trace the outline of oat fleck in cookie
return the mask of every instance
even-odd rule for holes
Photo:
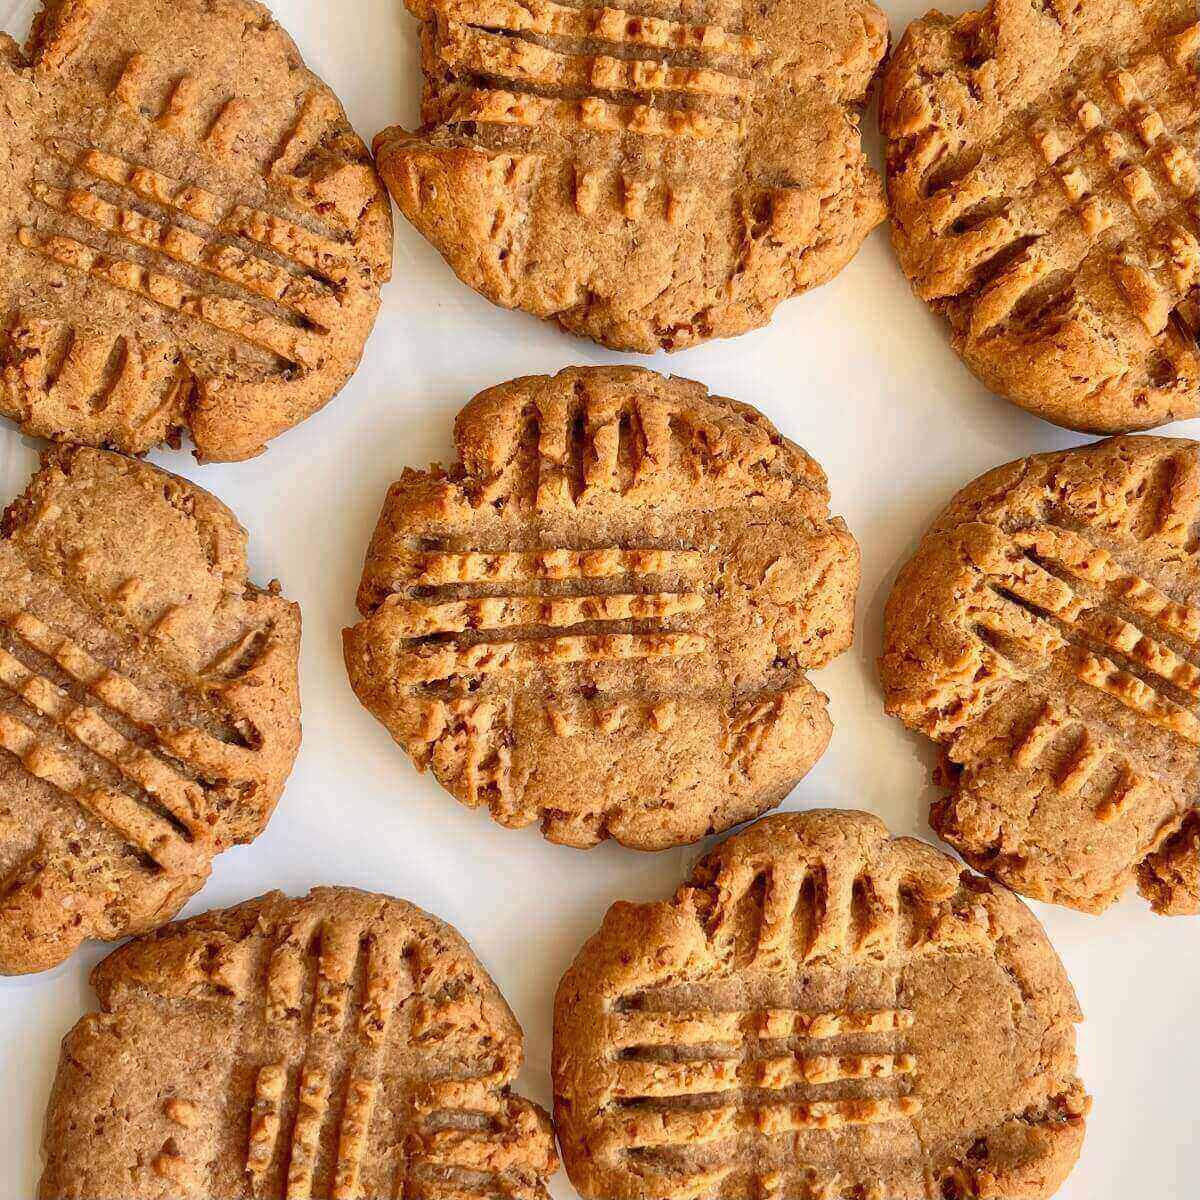
[[[937,519],[898,578],[886,609],[881,673],[888,711],[942,745],[949,795],[933,807],[932,824],[969,862],[1029,896],[1091,911],[1104,910],[1134,882],[1160,913],[1200,912],[1200,527],[1200,444],[1183,440],[1128,436],[1061,453],[1038,455],[998,468],[968,485]]]
[[[779,803],[822,753],[832,732],[824,698],[804,676],[850,646],[860,552],[841,519],[829,517],[827,481],[817,464],[749,406],[709,395],[701,385],[632,368],[578,368],[503,384],[477,396],[458,416],[454,433],[460,459],[450,470],[407,471],[390,490],[368,553],[358,599],[364,620],[346,633],[346,660],[355,693],[417,762],[469,806],[485,805],[502,825],[523,826],[539,819],[549,839],[585,847],[609,836],[643,850],[685,843],[746,820]]]
[[[904,270],[920,297],[949,320],[955,349],[989,387],[1047,420],[1073,428],[1110,433],[1150,427],[1200,411],[1200,302],[1200,229],[1195,204],[1199,181],[1200,29],[1194,0],[995,0],[985,8],[953,19],[935,11],[909,27],[886,72],[882,105],[894,241]]]
[[[168,927],[119,949],[92,972],[102,1011],[84,1017],[66,1038],[46,1124],[40,1200],[87,1196],[139,1200],[155,1198],[352,1198],[488,1196],[548,1200],[545,1180],[558,1166],[547,1114],[510,1090],[522,1060],[522,1030],[490,977],[455,929],[406,902],[343,888],[321,888],[296,901],[277,893]]]
[[[202,886],[216,853],[257,836],[268,820],[295,758],[300,738],[297,672],[300,612],[273,588],[264,592],[247,581],[246,534],[229,511],[209,494],[176,476],[106,451],[60,447],[47,452],[27,491],[5,512],[0,540],[0,974],[42,970],[64,960],[87,937],[114,939],[162,925]]]
[[[368,154],[329,88],[307,71],[293,43],[262,5],[241,0],[44,0],[26,52],[0,33],[0,160],[6,165],[0,185],[0,411],[35,435],[141,452],[188,434],[202,459],[244,459],[327,403],[353,372],[374,321],[391,258],[391,209]]]
[[[565,975],[556,996],[553,1050],[555,1121],[568,1175],[585,1200],[752,1200],[757,1197],[925,1200],[929,1197],[1043,1200],[1059,1188],[1079,1155],[1089,1101],[1076,1074],[1074,1023],[1081,1019],[1071,986],[1041,927],[1020,901],[926,844],[890,837],[879,820],[862,813],[828,811],[767,816],[702,859],[670,902],[615,904]]]
[[[375,139],[380,171],[405,216],[437,248],[461,279],[496,304],[524,310],[617,349],[652,352],[745,332],[766,323],[779,302],[828,280],[844,267],[885,213],[881,182],[863,156],[857,120],[887,45],[886,17],[868,0],[769,0],[759,5],[720,0],[647,0],[626,8],[551,0],[406,0],[421,25],[424,125],[415,133],[392,127]]]

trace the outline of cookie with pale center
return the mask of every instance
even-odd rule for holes
[[[0,160],[7,164],[0,185],[0,411],[33,435],[139,452],[188,437],[202,459],[232,460],[248,458],[327,403],[353,374],[372,328],[391,260],[391,208],[368,153],[330,89],[306,68],[296,46],[261,4],[241,0],[45,0],[25,50],[0,33]]]
[[[699,384],[632,368],[571,368],[559,374],[511,380],[476,396],[455,420],[458,461],[448,469],[407,470],[390,489],[370,547],[358,596],[362,620],[345,634],[345,657],[354,692],[422,769],[428,768],[456,798],[512,828],[539,822],[548,839],[586,847],[608,837],[645,850],[686,843],[750,818],[778,804],[821,755],[832,732],[825,699],[806,676],[851,645],[859,550],[842,519],[830,516],[828,484],[819,466],[750,406],[711,395]]]
[[[1062,966],[1034,917],[1018,899],[926,843],[890,836],[881,822],[863,812],[820,811],[766,816],[701,859],[669,901],[615,903],[560,982],[555,1002],[552,1069],[556,1128],[569,1178],[584,1200],[848,1196],[876,1200],[988,1197],[998,1200],[1045,1200],[1057,1191],[1078,1158],[1089,1101],[1076,1074],[1075,1025],[1082,1017]]]

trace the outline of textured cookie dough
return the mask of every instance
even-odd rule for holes
[[[777,805],[820,756],[832,732],[825,699],[804,675],[851,645],[860,551],[840,518],[830,518],[827,482],[818,465],[751,407],[707,394],[702,385],[633,368],[572,368],[556,376],[516,379],[478,395],[456,418],[458,461],[449,470],[407,471],[389,491],[367,558],[358,598],[363,620],[345,635],[346,662],[355,693],[412,757],[466,805],[487,807],[496,821],[515,828],[538,820],[549,839],[585,848],[609,836],[638,849],[660,849],[721,831]]]
[[[5,512],[0,536],[0,974],[43,970],[67,958],[86,937],[113,939],[161,926],[204,884],[214,855],[261,833],[282,790],[300,741],[298,680],[299,610],[271,588],[263,592],[247,580],[246,534],[229,511],[209,494],[181,479],[111,452],[66,447],[48,450],[26,493]]]
[[[330,90],[306,69],[295,46],[262,5],[244,0],[45,0],[25,52],[0,32],[0,328],[0,412],[34,435],[140,452],[188,435],[202,459],[246,459],[329,401],[356,369],[391,263],[391,208],[365,148]]]
[[[881,122],[886,137],[893,238],[903,269],[920,297],[948,319],[955,349],[990,388],[1047,420],[1072,428],[1110,433],[1146,428],[1200,412],[1200,302],[1200,228],[1195,205],[1200,176],[1200,29],[1194,0],[995,0],[984,9],[953,18],[934,11],[908,28],[885,73]]]
[[[614,348],[648,353],[738,334],[767,323],[778,302],[829,280],[846,265],[885,213],[882,183],[862,153],[858,117],[887,46],[886,17],[868,0],[645,0],[632,10],[552,0],[407,0],[420,26],[424,85],[421,130],[387,129],[374,142],[381,172],[405,217],[433,244],[463,281],[498,305],[521,309]]]
[[[937,775],[951,790],[932,810],[933,825],[972,865],[1032,897],[1095,912],[1106,908],[1134,882],[1160,913],[1200,912],[1200,716],[1200,446],[1193,441],[1128,436],[1061,453],[1037,455],[993,470],[964,488],[931,528],[898,578],[886,608],[881,674],[888,711],[941,745],[945,759]]]
[[[548,1200],[545,1180],[558,1166],[547,1114],[509,1089],[522,1060],[522,1030],[491,979],[456,930],[407,902],[341,888],[321,888],[296,901],[276,893],[169,927],[121,948],[98,966],[92,976],[102,1009],[84,1018],[66,1038],[47,1118],[40,1200],[119,1200],[306,1198],[497,1196]]]
[[[1018,900],[923,842],[891,838],[879,820],[862,813],[822,811],[767,817],[719,846],[698,864],[670,902],[615,903],[557,989],[553,1046],[555,1121],[568,1175],[585,1200],[745,1200],[765,1196],[867,1200],[1045,1199],[1055,1193],[1078,1158],[1089,1101],[1076,1074],[1074,1024],[1082,1018],[1064,970],[1036,920]]]

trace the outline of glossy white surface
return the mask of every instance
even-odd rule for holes
[[[768,329],[653,361],[616,355],[525,316],[499,311],[458,283],[433,250],[398,217],[395,273],[362,369],[336,401],[250,463],[200,467],[185,453],[156,454],[153,461],[195,479],[230,505],[251,532],[250,557],[258,581],[278,577],[305,614],[302,671],[305,741],[298,764],[272,824],[259,842],[220,857],[207,887],[185,913],[226,905],[277,887],[296,894],[319,882],[355,885],[409,898],[461,928],[501,987],[527,1032],[523,1090],[548,1104],[550,1005],[558,979],[611,900],[669,895],[698,848],[646,856],[610,845],[585,853],[546,844],[534,829],[510,833],[454,803],[429,777],[421,777],[351,694],[341,661],[340,630],[355,619],[353,600],[363,554],[386,487],[403,467],[451,457],[450,420],[464,401],[487,384],[570,365],[636,361],[701,380],[714,391],[753,403],[825,465],[835,501],[863,548],[856,646],[815,680],[830,695],[837,732],[824,758],[784,807],[857,806],[880,814],[895,831],[928,838],[931,749],[884,715],[875,674],[883,605],[895,574],[929,522],[957,488],[986,469],[1022,455],[1086,440],[1046,425],[987,393],[953,356],[942,327],[909,292],[881,228],[835,283],[781,307]],[[1065,1200],[1179,1200],[1196,1196],[1200,1165],[1200,1036],[1200,923],[1157,918],[1133,897],[1100,918],[1035,905],[1070,972],[1088,1018],[1080,1032],[1081,1072],[1096,1101],[1082,1160],[1061,1196]],[[86,973],[105,950],[95,943],[62,967],[40,977],[0,981],[0,1200],[29,1200],[37,1184],[42,1115],[63,1033],[93,1004]],[[312,66],[336,89],[365,139],[392,122],[415,124],[418,104],[415,23],[398,0],[274,0],[273,8]],[[2,502],[23,488],[38,448],[6,424],[0,427]],[[23,37],[34,2],[0,2],[0,26]],[[916,0],[887,0],[894,38],[926,6]],[[1163,430],[1200,438],[1200,420]],[[558,1200],[576,1195],[562,1174],[553,1185]],[[873,109],[865,120],[872,147],[876,139]]]

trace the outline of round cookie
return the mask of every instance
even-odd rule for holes
[[[923,842],[891,838],[879,820],[863,813],[820,811],[766,817],[703,857],[670,902],[614,904],[561,981],[555,1003],[553,1070],[556,1127],[569,1177],[585,1200],[751,1200],[765,1196],[915,1200],[983,1196],[999,1200],[1041,1200],[1057,1191],[1079,1155],[1089,1101],[1076,1074],[1074,1023],[1081,1019],[1072,989],[1041,927],[1021,902]]]
[[[293,43],[261,4],[238,0],[44,0],[26,51],[0,32],[0,159],[7,165],[0,188],[0,411],[34,435],[140,452],[189,435],[201,459],[244,459],[330,401],[355,369],[373,324],[391,260],[391,210],[368,153],[332,92],[305,68]]]
[[[277,893],[174,925],[119,949],[92,972],[102,1011],[83,1017],[65,1040],[45,1128],[40,1200],[87,1196],[142,1200],[164,1197],[370,1197],[495,1195],[547,1200],[546,1179],[558,1166],[547,1114],[509,1089],[522,1061],[522,1031],[497,988],[457,930],[404,901],[342,888],[321,888],[296,901]]]
[[[616,349],[653,353],[738,334],[767,323],[779,302],[829,280],[845,266],[885,214],[882,183],[862,152],[858,118],[887,47],[886,17],[868,0],[770,0],[754,5],[724,0],[645,0],[632,9],[548,0],[405,0],[422,25],[423,125],[415,134],[395,126],[375,138],[379,169],[401,210],[465,283],[498,305],[523,310]]]
[[[1032,897],[1091,911],[1102,911],[1135,881],[1160,913],[1200,912],[1200,718],[1196,713],[1200,689],[1200,446],[1192,441],[1128,436],[1060,453],[1038,455],[992,470],[963,489],[936,521],[898,577],[886,607],[881,674],[888,711],[941,745],[945,759],[936,777],[951,790],[932,810],[933,827],[977,868]]]
[[[27,491],[4,515],[0,539],[0,973],[29,973],[58,964],[87,937],[115,939],[162,925],[205,883],[214,855],[261,833],[281,792],[300,743],[298,679],[299,609],[279,596],[277,583],[264,592],[247,581],[246,534],[225,506],[194,485],[150,466],[106,451],[65,447],[48,450]]]
[[[1193,0],[994,0],[986,8],[953,18],[934,11],[908,28],[884,75],[881,124],[887,140],[887,171],[894,243],[904,270],[918,295],[949,321],[954,348],[988,387],[1047,420],[1067,427],[1109,433],[1146,428],[1200,412],[1200,303],[1200,232],[1194,208],[1200,146],[1200,25]]]
[[[556,376],[520,378],[479,394],[459,415],[454,428],[459,461],[448,470],[408,471],[390,489],[368,554],[358,598],[363,620],[345,635],[346,662],[354,692],[422,769],[429,767],[452,795],[512,828],[539,820],[548,839],[586,848],[609,836],[641,850],[686,843],[753,817],[778,804],[823,752],[832,731],[825,700],[804,675],[851,645],[859,549],[840,518],[830,518],[827,482],[818,465],[751,407],[708,395],[702,385],[633,368],[572,368]]]

